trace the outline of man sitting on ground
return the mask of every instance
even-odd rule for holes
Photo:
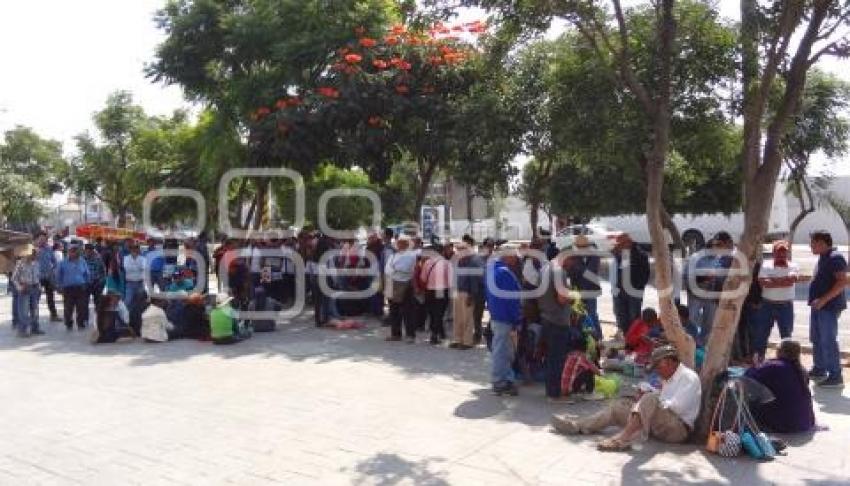
[[[568,419],[553,415],[552,423],[555,430],[564,434],[586,434],[597,433],[612,425],[616,425],[624,427],[620,433],[599,443],[598,448],[604,451],[627,451],[636,439],[646,440],[650,435],[661,441],[669,443],[681,443],[686,441],[697,417],[701,401],[701,385],[698,375],[692,370],[680,363],[676,350],[671,346],[663,346],[652,352],[651,366],[661,377],[663,381],[661,390],[641,394],[637,400],[630,398],[621,398],[615,401],[606,409],[588,417],[576,420]]]

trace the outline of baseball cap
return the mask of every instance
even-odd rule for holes
[[[660,362],[662,360],[668,358],[678,358],[678,353],[675,347],[669,345],[665,345],[657,348],[653,350],[648,367],[646,367],[650,370],[654,369]]]

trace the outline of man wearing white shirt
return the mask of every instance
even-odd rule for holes
[[[405,332],[408,342],[411,343],[415,341],[415,323],[413,319],[412,301],[413,297],[413,289],[411,284],[417,259],[416,251],[410,249],[411,241],[406,235],[402,235],[396,240],[397,251],[391,255],[386,263],[385,270],[386,283],[385,288],[389,289],[388,296],[390,307],[390,318],[391,336],[387,337],[387,341],[400,341],[402,337],[402,321],[404,321]]]
[[[641,394],[637,400],[630,398],[621,398],[615,401],[605,410],[585,418],[573,420],[553,415],[552,422],[556,431],[566,434],[586,434],[597,433],[612,425],[616,425],[624,427],[620,433],[599,443],[597,448],[608,451],[627,451],[636,439],[646,440],[650,436],[667,443],[681,443],[686,441],[698,415],[701,402],[701,385],[699,377],[694,371],[679,362],[678,354],[673,346],[663,346],[652,351],[651,366],[662,378],[662,389]]]
[[[762,304],[756,316],[755,327],[752,338],[754,359],[757,363],[764,360],[768,340],[774,324],[778,326],[781,338],[790,338],[793,332],[794,316],[793,302],[795,298],[795,284],[798,278],[799,270],[798,266],[789,259],[789,250],[790,246],[787,241],[781,240],[773,244],[773,261],[766,261],[762,264],[758,277],[758,281],[762,289]]]
[[[133,306],[135,300],[140,294],[144,292],[144,284],[145,274],[147,267],[147,259],[140,254],[140,246],[136,243],[132,243],[129,249],[130,253],[123,258],[123,266],[125,273],[125,289],[123,297],[125,304],[128,308]]]

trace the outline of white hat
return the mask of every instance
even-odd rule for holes
[[[233,299],[233,297],[228,294],[222,293],[218,293],[220,294],[216,294],[216,306],[218,307],[222,307],[230,303]]]

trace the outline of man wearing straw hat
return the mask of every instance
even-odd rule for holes
[[[663,383],[660,391],[650,391],[640,395],[639,399],[623,398],[616,400],[606,409],[585,418],[574,420],[553,415],[552,424],[556,431],[565,434],[591,434],[601,432],[608,427],[614,425],[622,426],[623,430],[616,435],[599,443],[598,448],[604,451],[624,451],[630,449],[633,442],[638,439],[645,440],[650,436],[667,443],[680,443],[687,440],[699,412],[701,401],[701,384],[698,376],[694,371],[680,363],[676,349],[671,346],[662,346],[654,350],[651,357],[650,368],[655,370],[661,377]]]
[[[37,259],[37,251],[32,248],[26,248],[28,250],[18,262],[12,277],[12,283],[17,294],[16,302],[17,306],[16,313],[18,317],[17,328],[17,337],[25,337],[44,334],[39,328],[38,311],[40,296],[40,271]]]

